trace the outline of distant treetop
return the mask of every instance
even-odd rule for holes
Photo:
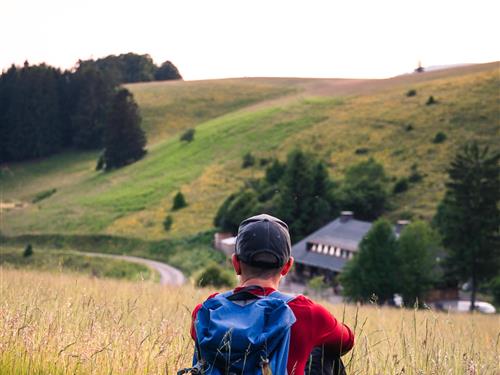
[[[140,82],[146,82],[156,80],[170,80],[183,79],[178,70],[172,62],[166,60],[159,68],[153,61],[150,55],[146,54],[141,55],[133,53],[128,53],[117,55],[110,55],[106,57],[95,60],[78,61],[78,69],[90,65],[95,67],[116,84]]]

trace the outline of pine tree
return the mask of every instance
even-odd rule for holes
[[[75,102],[75,110],[71,117],[72,135],[72,142],[77,148],[84,149],[94,149],[103,147],[105,129],[109,110],[113,102],[114,95],[113,88],[113,83],[104,76],[95,66],[82,63],[76,73],[72,83],[73,89],[76,94]]]
[[[338,214],[337,204],[336,203],[333,195],[334,185],[330,179],[326,167],[323,162],[318,162],[313,166],[312,173],[312,178],[313,189],[311,199],[311,206],[308,214],[309,218],[305,220],[306,226],[304,229],[306,234],[311,233],[319,228]]]
[[[174,197],[173,201],[172,210],[178,210],[187,206],[187,203],[183,194],[179,191]]]
[[[138,107],[133,98],[132,94],[127,89],[120,89],[114,96],[111,108],[105,130],[104,138],[105,146],[104,154],[105,168],[107,170],[118,168],[136,161],[143,157],[145,153],[146,138],[144,133],[140,126],[141,119],[139,115]]]
[[[490,152],[487,147],[481,148],[475,141],[466,145],[457,153],[448,170],[449,178],[446,195],[439,207],[435,220],[443,237],[443,243],[448,250],[449,254],[447,261],[449,273],[461,281],[466,282],[470,281],[472,286],[471,301],[471,312],[475,307],[476,294],[479,284],[488,280],[498,274],[500,266],[499,237],[500,215],[499,205],[500,199],[500,171],[499,164],[500,152]]]
[[[23,253],[23,257],[27,258],[32,256],[33,254],[33,248],[31,244],[27,244],[25,248]]]
[[[313,172],[309,161],[306,155],[300,150],[295,150],[288,155],[286,168],[283,176],[281,180],[281,190],[277,208],[278,214],[277,216],[288,223],[292,241],[302,238],[308,234],[307,227],[307,221],[311,216],[311,212],[312,198],[314,193],[313,178]]]

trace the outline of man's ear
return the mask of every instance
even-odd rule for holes
[[[290,257],[286,264],[283,267],[280,273],[281,275],[282,276],[283,276],[287,275],[289,271],[290,271],[294,263],[294,258],[292,257]]]
[[[232,255],[231,261],[232,259],[232,264],[236,274],[239,275],[241,275],[241,264],[237,257],[237,256],[234,252]]]

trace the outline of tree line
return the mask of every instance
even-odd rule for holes
[[[48,156],[69,148],[84,150],[103,149],[105,140],[105,130],[114,98],[119,91],[119,84],[131,82],[182,78],[174,65],[168,61],[157,67],[149,56],[130,53],[96,60],[79,61],[74,69],[63,71],[45,64],[31,65],[27,62],[21,67],[13,65],[0,75],[0,162],[17,161]]]
[[[388,221],[379,217],[388,209],[388,178],[382,165],[370,158],[349,168],[340,183],[330,180],[324,163],[298,150],[291,152],[284,163],[275,160],[267,167],[263,178],[249,181],[242,189],[229,196],[220,207],[213,223],[222,230],[236,233],[239,224],[245,217],[264,212],[280,217],[288,223],[294,243],[318,229],[336,217],[341,209],[351,209],[358,219],[372,221],[376,219],[370,231],[361,242],[357,253],[347,264],[340,278],[346,296],[352,300],[381,303],[390,302],[396,292],[401,295],[406,306],[421,305],[428,291],[435,287],[455,287],[461,284],[469,284],[471,293],[471,308],[473,310],[478,290],[493,296],[500,306],[500,170],[500,153],[472,142],[465,145],[458,151],[447,170],[448,176],[445,195],[439,206],[432,222],[416,221],[405,227],[399,236]]]
[[[371,158],[347,169],[342,184],[330,179],[325,163],[298,149],[289,153],[285,162],[274,159],[266,169],[264,178],[248,181],[244,187],[229,196],[220,207],[214,219],[214,225],[225,231],[236,233],[240,221],[252,215],[265,212],[283,219],[289,226],[293,242],[297,241],[319,228],[337,216],[341,209],[353,210],[356,218],[363,220],[371,220],[381,215],[385,210],[388,200],[387,184],[388,179],[382,165]]]
[[[377,220],[367,235],[361,242],[357,253],[347,265],[340,278],[346,296],[354,300],[367,302],[376,298],[373,302],[382,303],[390,301],[395,293],[401,294],[405,306],[422,305],[427,292],[434,287],[455,287],[460,284],[469,284],[471,305],[470,310],[474,309],[478,291],[482,291],[492,296],[496,303],[500,305],[500,244],[499,240],[500,214],[499,206],[500,200],[500,153],[481,147],[473,141],[458,151],[447,170],[448,174],[445,196],[439,205],[432,223],[434,228],[428,223],[421,221],[414,222],[403,230],[398,239],[390,224],[384,219]]]

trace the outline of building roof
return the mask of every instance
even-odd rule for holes
[[[324,245],[330,245],[352,251],[357,251],[358,245],[371,227],[372,223],[356,220],[352,218],[345,220],[341,220],[341,218],[337,218],[292,246],[292,255],[297,263],[321,268],[337,272],[341,271],[348,259],[306,250],[306,243],[318,243]]]

